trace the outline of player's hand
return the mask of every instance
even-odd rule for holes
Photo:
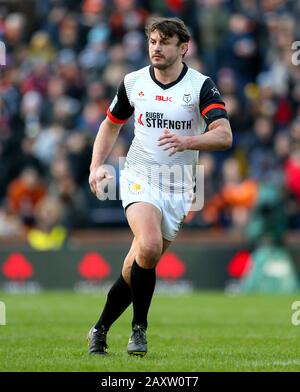
[[[171,156],[178,152],[184,151],[186,148],[186,137],[184,136],[180,136],[174,133],[171,133],[166,127],[163,131],[163,135],[159,137],[158,142],[158,146],[166,146],[162,149],[165,151],[171,149],[172,149],[168,156]]]
[[[89,182],[90,188],[93,193],[99,198],[101,198],[102,193],[103,195],[103,190],[106,184],[107,184],[107,180],[111,180],[114,178],[110,174],[107,169],[102,166],[98,166],[100,167],[95,168],[90,171]]]

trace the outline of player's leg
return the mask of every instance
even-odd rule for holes
[[[130,287],[128,281],[124,279],[124,275],[122,272],[117,280],[111,288],[107,295],[107,300],[102,313],[98,321],[95,325],[95,328],[99,328],[102,326],[108,331],[110,327],[113,323],[127,308],[131,302],[131,292]],[[134,251],[135,245],[135,240],[133,239],[130,250],[125,258],[124,263],[128,263],[133,262],[135,253]]]
[[[136,252],[135,247],[136,242],[134,237],[130,250],[124,260],[122,272],[120,276],[114,284],[108,293],[106,303],[99,319],[95,325],[95,329],[105,329],[107,332],[111,326],[121,315],[125,311],[132,301],[130,285],[130,279],[131,267],[135,259]],[[165,240],[163,242],[163,253],[172,242]]]
[[[104,330],[107,332],[111,326],[120,316],[127,308],[130,304],[132,302],[130,284],[130,277],[131,267],[134,261],[136,253],[136,242],[135,237],[132,242],[131,247],[127,255],[124,260],[122,272],[120,276],[108,292],[106,302],[103,310],[101,314],[99,319],[93,328]],[[171,242],[164,239],[163,244],[163,253],[167,248]]]
[[[155,268],[163,251],[163,241],[161,227],[162,216],[160,210],[152,204],[145,202],[137,202],[128,207],[126,213],[127,219],[131,229],[135,237],[135,258],[131,266],[130,275],[130,284],[132,297],[133,307],[132,334],[127,348],[128,354],[145,355],[147,351],[146,331],[147,327],[147,317],[155,286],[156,280]]]
[[[136,240],[134,239],[131,248],[124,261],[122,271],[122,275],[124,279],[128,284],[130,287],[130,282],[131,268],[136,256],[135,245]],[[165,239],[163,239],[163,247],[161,255],[165,252],[172,242]]]
[[[130,250],[124,260],[122,268],[122,275],[125,281],[128,285],[129,288],[130,286],[130,274],[131,266],[135,258],[136,252],[136,240],[134,236]]]
[[[144,202],[139,202],[129,206],[126,214],[129,225],[135,237],[135,258],[132,264],[130,274],[130,281],[133,304],[133,315],[132,326],[136,324],[142,325],[147,329],[147,316],[155,286],[156,280],[155,268],[162,253],[163,245],[163,240],[161,230],[161,222],[162,218],[160,210],[152,204]]]
[[[90,353],[97,354],[106,354],[106,350],[107,346],[106,341],[106,335],[110,327],[113,323],[128,307],[132,300],[131,296],[130,281],[131,268],[136,256],[136,239],[134,238],[130,249],[124,261],[122,274],[121,274],[108,293],[106,303],[99,319],[95,325],[91,330],[89,334],[90,348]],[[171,242],[163,239],[163,248],[162,253],[164,252],[171,243]]]
[[[122,274],[113,285],[107,295],[106,303],[99,319],[89,334],[90,348],[90,353],[95,354],[105,354],[107,348],[106,335],[110,327],[128,307],[132,301],[130,285],[130,277],[131,267],[134,261],[136,252],[135,248],[136,242],[134,238],[131,247],[124,261],[123,266]],[[163,253],[171,243],[171,241],[163,240]]]
[[[131,294],[131,289],[121,273],[119,277],[108,292],[105,305],[98,321],[89,333],[89,343],[90,347],[89,352],[92,354],[106,354],[107,345],[106,338],[106,334],[111,326],[127,308],[132,301]],[[124,261],[124,264],[132,264],[135,256],[135,240],[133,240],[131,247]]]

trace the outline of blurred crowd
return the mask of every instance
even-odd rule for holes
[[[240,231],[245,229],[253,239],[268,229],[280,238],[286,229],[300,229],[300,65],[295,64],[297,53],[291,44],[300,38],[300,1],[284,0],[39,0],[14,0],[0,2],[0,40],[6,44],[6,65],[0,66],[0,236],[13,235],[29,230],[32,243],[41,248],[52,242],[60,246],[69,230],[125,224],[125,218],[120,201],[99,202],[90,192],[88,184],[89,168],[94,137],[120,82],[125,74],[148,64],[147,45],[144,29],[150,15],[179,16],[187,24],[193,37],[185,60],[188,65],[212,77],[218,86],[226,105],[234,135],[234,146],[227,152],[201,153],[199,161],[205,168],[205,208],[201,211],[190,213],[186,220],[186,226]],[[133,123],[131,118],[123,127],[114,149],[107,162],[118,168],[118,157],[125,156],[133,136]]]

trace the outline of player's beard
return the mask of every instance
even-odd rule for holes
[[[167,59],[163,58],[165,59],[165,62],[163,63],[153,63],[151,59],[151,65],[152,63],[153,67],[158,69],[159,70],[165,70],[171,66],[177,61],[178,57],[179,56]]]

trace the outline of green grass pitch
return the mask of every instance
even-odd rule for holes
[[[6,304],[7,326],[0,326],[0,371],[96,371],[100,372],[163,371],[197,371],[300,371],[300,326],[294,326],[291,322],[292,311],[291,306],[295,300],[300,300],[300,295],[290,296],[230,296],[220,293],[204,293],[181,295],[169,295],[155,294],[149,316],[148,341],[149,352],[144,358],[129,357],[125,351],[130,333],[131,310],[129,308],[112,327],[108,335],[109,357],[89,356],[87,352],[86,334],[101,310],[105,299],[104,294],[80,294],[68,292],[49,292],[36,295],[0,293],[0,300]]]

